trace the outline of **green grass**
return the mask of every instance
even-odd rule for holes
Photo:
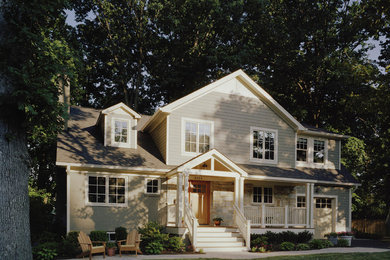
[[[308,260],[331,260],[335,259],[340,260],[377,260],[390,259],[390,252],[383,252],[381,253],[340,253],[318,254],[309,255],[291,256],[282,256],[270,257],[266,257],[266,259],[277,260],[303,260],[301,259]],[[221,258],[201,258],[195,259],[196,258],[190,260],[216,260]],[[265,254],[260,254],[264,257],[267,255]],[[175,259],[178,260],[182,260],[180,259]]]

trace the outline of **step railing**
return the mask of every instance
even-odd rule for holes
[[[187,203],[185,203],[184,212],[184,222],[189,231],[189,238],[192,244],[194,250],[196,250],[197,242],[197,235],[198,225],[199,227],[198,221],[195,216],[194,216],[192,211],[189,207]]]
[[[293,226],[302,226],[306,225],[306,208],[283,206],[285,207],[268,207],[264,205],[258,206],[248,206],[244,207],[244,211],[245,217],[251,221],[252,225],[261,225],[262,227],[269,226],[282,226],[286,228]]]
[[[235,223],[237,226],[245,241],[246,246],[249,251],[250,248],[250,235],[251,221],[246,219],[243,212],[240,209],[237,204],[234,203],[233,205],[234,213],[234,219]]]

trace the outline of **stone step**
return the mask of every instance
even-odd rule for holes
[[[241,236],[231,237],[199,237],[199,235],[197,241],[199,242],[197,243],[202,242],[210,242],[210,243],[218,241],[229,242],[243,242],[244,240]]]
[[[198,240],[197,247],[198,248],[222,248],[239,247],[243,247],[244,245],[244,243],[242,242],[227,242],[223,241],[205,242],[199,242]]]
[[[202,252],[246,252],[248,251],[246,247],[240,246],[242,247],[213,247],[202,247],[204,248],[199,247],[197,248],[198,250],[201,249],[204,251]]]
[[[217,238],[234,237],[241,237],[241,234],[237,232],[227,232],[221,233],[223,232],[209,233],[199,233],[198,231],[197,237],[200,238]]]
[[[198,227],[198,233],[212,232],[215,233],[234,232],[238,232],[238,229],[233,227]]]

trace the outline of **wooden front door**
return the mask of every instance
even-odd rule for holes
[[[189,181],[189,196],[190,206],[192,210],[200,225],[208,225],[210,217],[210,182],[206,181]]]

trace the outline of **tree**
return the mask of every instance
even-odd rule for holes
[[[0,232],[8,236],[0,236],[0,259],[32,259],[30,239],[28,192],[28,179],[30,171],[30,159],[28,153],[28,140],[44,140],[60,129],[62,121],[61,116],[65,110],[64,106],[58,103],[59,90],[56,83],[65,74],[73,81],[75,74],[75,62],[73,54],[66,41],[64,34],[65,17],[63,13],[66,1],[57,0],[53,1],[27,1],[23,0],[7,1],[2,0],[1,5],[1,37],[0,70],[1,74],[0,95],[0,178],[2,195],[0,199]]]

